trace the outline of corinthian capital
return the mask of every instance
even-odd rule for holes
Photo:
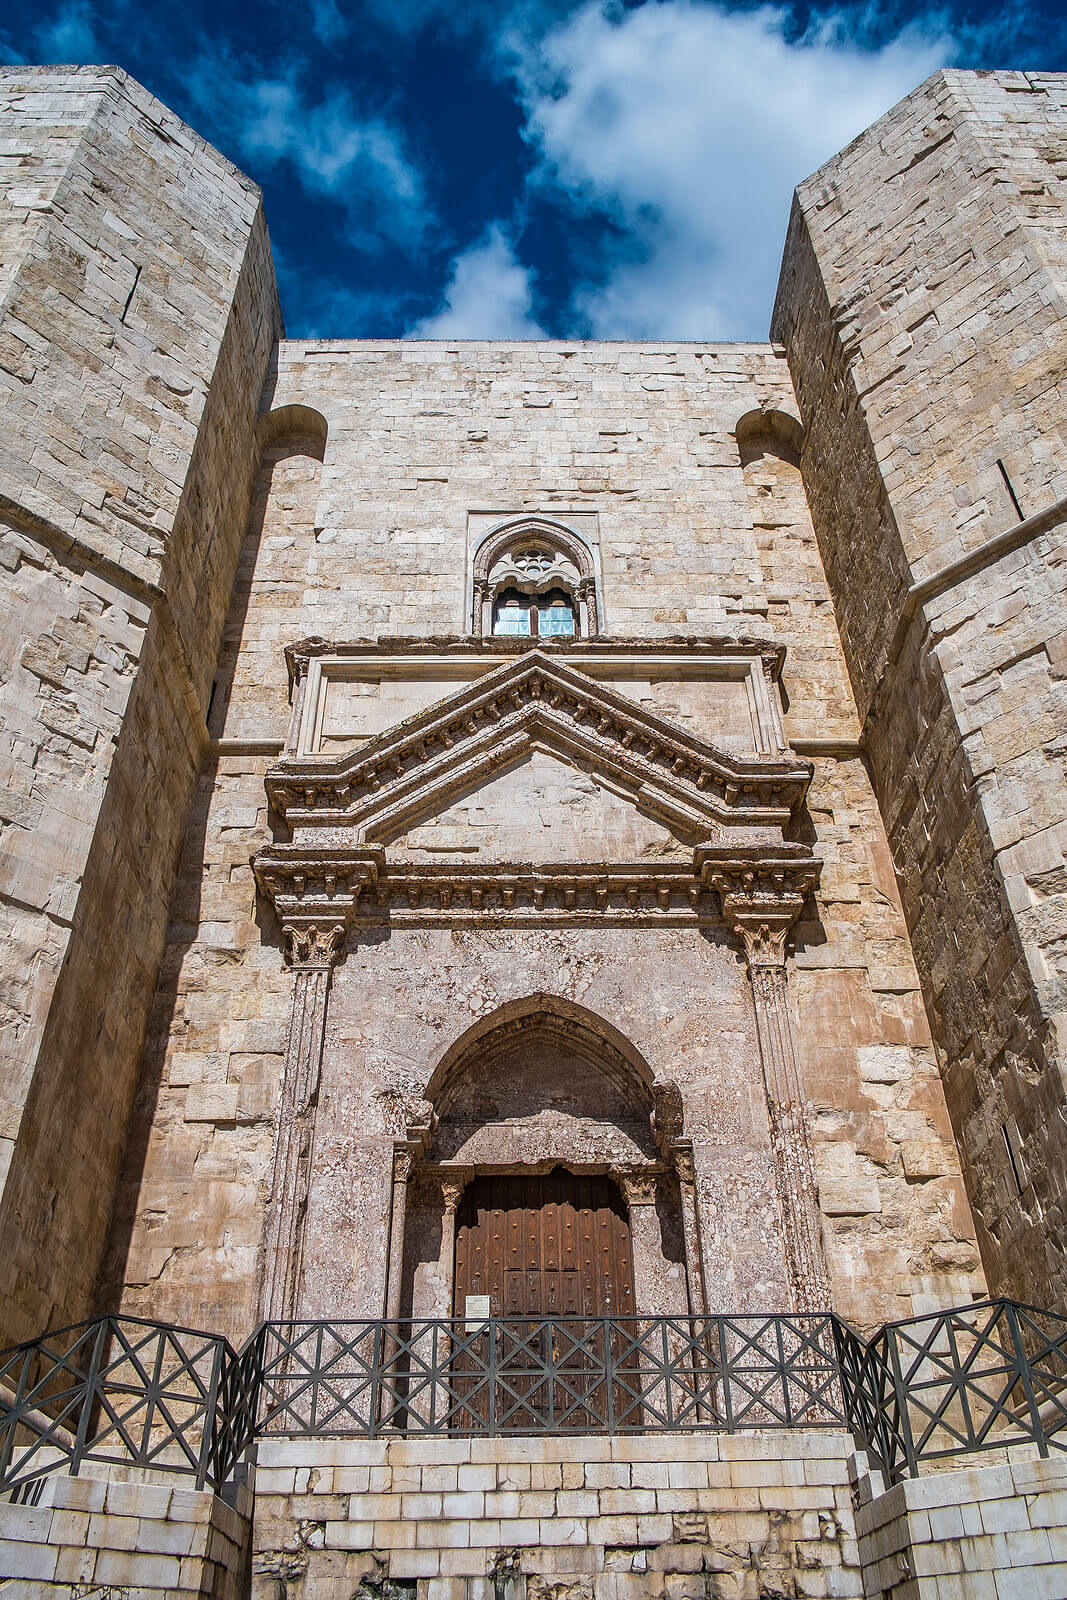
[[[343,922],[298,926],[287,926],[283,929],[287,959],[291,967],[328,969],[334,967],[344,954],[346,929]]]
[[[817,885],[822,864],[801,846],[783,843],[763,851],[733,853],[721,847],[702,847],[695,854],[703,883],[719,892],[724,920],[742,943],[750,970],[784,966],[787,937],[802,909],[805,898]]]

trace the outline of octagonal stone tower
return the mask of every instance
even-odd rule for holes
[[[118,68],[13,68],[0,77],[3,185],[0,194],[0,388],[5,413],[0,472],[0,671],[3,721],[0,874],[3,1071],[0,1080],[0,1343],[82,1315],[91,1305],[164,936],[192,780],[206,744],[205,714],[255,466],[254,438],[259,392],[281,326],[259,190]]]
[[[797,190],[772,330],[786,347],[805,430],[803,472],[862,727],[862,740],[885,819],[990,1281],[1000,1291],[1062,1304],[1067,1293],[1067,1126],[1064,1095],[1065,1005],[1067,1001],[1067,750],[1064,377],[1067,334],[1067,82],[1061,75],[941,72],[930,79]]]

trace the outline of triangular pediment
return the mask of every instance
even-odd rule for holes
[[[802,799],[810,777],[809,764],[789,755],[747,758],[721,751],[536,648],[460,689],[354,751],[335,757],[296,758],[279,763],[267,779],[270,798],[297,840],[342,830],[353,843],[380,843],[401,838],[430,818],[443,816],[458,799],[532,763],[536,752],[549,755],[655,820],[670,834],[691,842],[717,838],[724,826],[783,826]]]
[[[393,837],[383,837],[390,861],[476,863],[494,862],[575,863],[599,860],[630,861],[692,860],[693,837],[683,838],[643,811],[637,796],[595,771],[587,771],[550,750],[535,746],[521,754],[510,767],[442,797],[428,813]]]

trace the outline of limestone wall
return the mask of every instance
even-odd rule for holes
[[[111,1250],[107,1293],[128,1307],[244,1335],[254,1316],[256,1267],[291,989],[270,907],[256,902],[248,859],[272,837],[263,779],[291,721],[283,647],[304,637],[379,638],[385,652],[463,629],[471,518],[526,509],[596,519],[606,628],[619,641],[697,632],[785,644],[786,729],[816,763],[809,818],[826,876],[818,904],[799,926],[791,991],[800,1060],[813,1108],[828,1254],[838,1308],[866,1323],[967,1297],[982,1281],[878,810],[854,743],[857,725],[827,586],[795,466],[771,452],[742,462],[732,430],[752,410],[793,408],[782,358],[765,346],[291,344],[279,347],[273,406],[306,405],[328,422],[325,456],[307,416],[265,450],[226,635],[211,725],[217,741],[201,776],[186,842]],[[542,936],[393,930],[352,945],[330,1000],[306,1259],[308,1305],[325,1314],[375,1313],[380,1305],[393,1107],[420,1096],[449,1041],[499,1004],[538,989],[602,1010],[665,1077],[685,1079],[689,1130],[699,1143],[704,1224],[716,1254],[707,1276],[718,1305],[781,1304],[782,1281],[766,1177],[766,1134],[752,1011],[741,956],[719,937],[587,929]],[[533,777],[504,793],[500,837],[578,827],[586,795]],[[484,808],[477,795],[416,847],[473,844]],[[599,799],[595,835],[620,826],[633,849],[633,812]]]
[[[1027,1459],[1025,1452],[986,1453],[879,1492],[862,1471],[857,1478],[856,1526],[867,1600],[939,1600],[952,1595],[999,1600],[1022,1600],[1063,1594],[1067,1579],[1067,1463],[1058,1451],[1046,1459]]]
[[[95,1287],[192,782],[206,738],[203,715],[247,509],[257,399],[280,322],[258,190],[131,80],[115,69],[10,69],[0,77],[8,273],[0,318],[0,382],[7,430],[0,470],[4,605],[0,897],[6,940],[0,1007],[5,1044],[0,1135],[0,1341],[26,1337],[85,1313]]]
[[[575,1600],[620,1600],[698,1592],[728,1595],[799,1594],[857,1600],[863,1595],[848,1485],[849,1436],[828,1431],[800,1430],[765,1434],[388,1441],[269,1439],[260,1444],[253,1544],[253,1600],[326,1600],[341,1590],[361,1597],[383,1592],[429,1600],[488,1600],[500,1594],[532,1600],[565,1595]]]
[[[76,1600],[80,1596],[133,1593],[162,1600],[241,1600],[247,1589],[252,1497],[246,1489],[237,1490],[231,1505],[207,1490],[198,1490],[169,1474],[96,1465],[84,1467],[78,1478],[60,1474],[42,1480],[24,1503],[0,1502],[0,1577],[8,1600]]]
[[[1064,1111],[1059,1043],[1063,1012],[1064,703],[1061,665],[1064,604],[1059,513],[1014,535],[1019,520],[1054,506],[1067,487],[1062,456],[1064,113],[1065,80],[1036,74],[939,73],[797,190],[773,330],[787,345],[806,435],[804,472],[875,782],[900,882],[989,1272],[996,1288],[1041,1301],[1063,1297]]]

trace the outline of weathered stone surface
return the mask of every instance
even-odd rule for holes
[[[28,1336],[99,1303],[243,1337],[259,1316],[449,1316],[463,1196],[473,1178],[566,1170],[615,1181],[631,1244],[635,1311],[649,1315],[832,1307],[865,1326],[982,1295],[981,1245],[997,1287],[1063,1295],[1064,1099],[1058,1050],[1066,929],[1061,482],[1064,80],[1019,74],[939,74],[799,191],[772,345],[282,341],[259,192],[120,71],[12,69],[0,81],[0,130],[12,130],[0,207],[0,386],[11,418],[0,463],[2,794],[0,801],[0,1337]],[[260,1452],[255,1593],[412,1600],[645,1600],[860,1592],[843,1434],[754,1437],[268,1441]],[[175,1517],[143,1486],[69,1481],[69,1502],[7,1507],[15,1584],[227,1591],[241,1529],[204,1502]],[[869,1584],[901,1581],[900,1557],[947,1562],[964,1535],[998,1584],[1008,1523],[1038,1584],[1062,1561],[1059,1484],[1011,1477],[941,1496],[911,1485],[867,1518]],[[542,637],[492,633],[497,610],[542,618]]]
[[[0,1010],[4,1063],[0,1102],[0,1338],[22,1338],[85,1313],[93,1296],[164,934],[177,852],[206,736],[202,720],[246,512],[258,394],[279,323],[259,191],[124,74],[114,69],[14,69],[0,75],[0,121],[18,180],[4,187],[4,297],[0,319],[0,384],[6,420],[0,498],[4,622],[0,661],[5,801],[0,829],[0,893],[6,937]],[[121,215],[100,198],[121,191]]]
[[[817,751],[806,816],[826,881],[799,924],[787,987],[801,1081],[810,1103],[816,1183],[860,1182],[871,1201],[862,1211],[823,1218],[832,1302],[866,1323],[970,1295],[979,1269],[885,839],[865,771],[853,753],[855,712],[798,469],[774,450],[770,424],[742,452],[732,436],[740,416],[787,413],[793,404],[781,357],[761,347],[281,345],[274,408],[298,406],[296,434],[269,442],[253,503],[212,718],[217,751],[203,777],[186,846],[110,1271],[127,1304],[241,1332],[252,1321],[292,982],[269,911],[256,903],[247,861],[272,840],[263,781],[283,743],[297,740],[282,647],[307,637],[379,640],[363,657],[311,653],[343,695],[322,728],[323,754],[336,758],[455,691],[461,652],[436,640],[462,629],[473,517],[487,504],[575,520],[595,509],[606,641],[596,681],[685,732],[714,743],[719,715],[724,749],[744,754],[730,690],[754,705],[745,677],[690,679],[701,646],[669,646],[678,631],[713,633],[735,652],[786,649],[787,735],[838,742],[832,755]],[[765,1095],[749,982],[726,929],[568,927],[561,909],[552,926],[479,929],[467,897],[464,926],[433,926],[435,912],[393,910],[391,926],[354,933],[328,1002],[305,1231],[303,1310],[381,1315],[385,1290],[392,1145],[452,1041],[499,1009],[543,992],[618,1030],[661,1081],[678,1081],[694,1155],[710,1308],[787,1304]],[[692,847],[557,753],[539,754],[415,819],[385,846],[390,858],[454,874],[481,861],[692,860]],[[630,497],[620,505],[576,491],[581,452],[606,436],[626,455]],[[448,1267],[424,1261],[415,1304],[446,1310]],[[441,1231],[426,1194],[412,1192],[409,1247]],[[567,420],[534,427],[522,400],[533,379]],[[493,394],[485,439],[472,446],[453,419]],[[902,1150],[921,1142],[941,1150],[944,1172],[906,1173]],[[723,441],[714,463],[698,464],[687,446],[699,429]],[[674,375],[651,415],[642,383],[651,370]],[[775,746],[773,718],[755,732],[747,709],[749,753]],[[880,1083],[866,1078],[877,1050],[896,1064]],[[306,675],[293,687],[300,719],[304,710]],[[659,639],[668,655],[640,666]],[[330,424],[325,448],[309,418]],[[542,1133],[537,1159],[554,1154]]]
[[[773,331],[786,343],[805,430],[804,473],[881,810],[885,820],[988,1272],[996,1288],[1041,1302],[1065,1296],[1065,1109],[1062,1066],[1065,718],[1059,641],[1064,628],[1062,415],[1065,316],[1063,235],[1065,79],[1041,73],[938,73],[797,191]]]
[[[676,1436],[665,1450],[663,1440],[571,1438],[434,1441],[433,1445],[366,1441],[264,1442],[257,1482],[252,1559],[253,1600],[278,1600],[286,1584],[307,1600],[326,1600],[341,1591],[363,1597],[401,1595],[404,1584],[432,1596],[490,1600],[501,1594],[535,1600],[656,1600],[670,1596],[736,1597],[822,1595],[858,1600],[864,1595],[848,1481],[847,1436],[812,1429],[784,1435]]]
[[[233,1505],[170,1474],[141,1472],[133,1482],[121,1466],[109,1471],[97,1464],[82,1468],[81,1476],[54,1475],[42,1483],[32,1505],[0,1503],[0,1565],[6,1593],[18,1600],[70,1600],[115,1592],[171,1600],[236,1600],[247,1592],[252,1497],[244,1487],[236,1492]]]

